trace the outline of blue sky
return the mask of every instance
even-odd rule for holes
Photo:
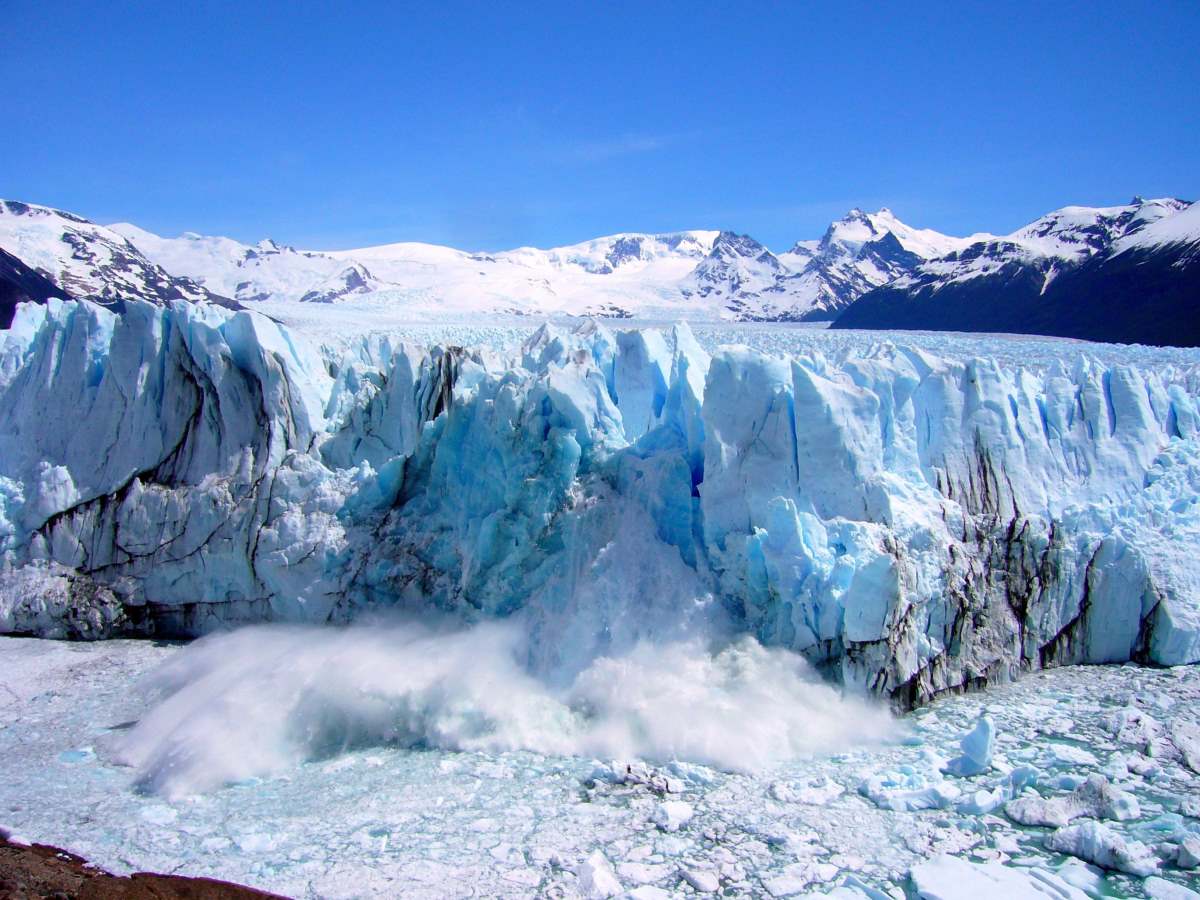
[[[751,234],[778,250],[813,236],[852,206],[890,206],[906,222],[954,233],[1008,231],[1058,205],[1124,203],[1134,194],[1200,197],[1200,6],[1197,2],[892,4],[710,3],[473,4],[163,3],[74,4],[9,1],[4,6],[6,46],[0,57],[5,135],[0,144],[0,196],[59,206],[103,222],[131,221],[164,235],[190,230],[252,240],[265,236],[314,249],[418,239],[473,249],[558,245],[616,231],[727,228]]]

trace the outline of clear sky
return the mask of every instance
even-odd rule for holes
[[[813,236],[851,207],[890,206],[904,221],[953,233],[1006,232],[1055,207],[1125,203],[1132,195],[1200,197],[1200,2],[891,3],[475,3],[68,3],[4,0],[0,78],[0,196],[59,206],[102,222],[129,221],[168,236],[187,230],[324,249],[417,239],[472,249],[559,245],[614,232],[723,227],[751,234],[777,250]]]

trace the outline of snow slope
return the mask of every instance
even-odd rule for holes
[[[118,308],[127,299],[139,299],[161,304],[174,300],[222,302],[224,297],[215,295],[187,278],[181,277],[151,262],[119,233],[66,212],[14,201],[0,201],[0,248],[53,283],[64,298],[86,298]]]
[[[545,678],[569,681],[598,657],[649,641],[720,640],[746,633],[827,666],[845,682],[908,704],[956,687],[1007,678],[1026,666],[1139,659],[1167,664],[1200,661],[1197,368],[1101,363],[1064,344],[1065,357],[1037,370],[981,358],[946,358],[889,343],[781,358],[734,346],[705,352],[687,328],[615,332],[589,321],[568,332],[545,326],[514,351],[414,346],[385,335],[366,336],[333,355],[259,314],[181,303],[163,309],[132,301],[120,317],[88,303],[22,306],[0,352],[0,417],[19,426],[0,433],[0,620],[5,630],[90,637],[124,633],[195,635],[242,621],[345,621],[374,609],[515,620],[527,634],[526,663]]]
[[[226,239],[187,234],[177,238],[162,238],[127,224],[112,226],[163,267],[189,276],[213,289],[243,301],[270,300],[287,304],[319,298],[335,302],[352,294],[369,294],[381,305],[401,305],[413,314],[521,313],[760,320],[827,319],[865,291],[906,271],[917,261],[952,251],[973,241],[909,227],[885,209],[871,215],[856,209],[831,226],[821,241],[799,243],[787,253],[776,255],[748,236],[716,231],[689,231],[667,234],[623,233],[546,251],[529,247],[494,253],[471,253],[422,243],[400,243],[342,251],[307,252],[264,242],[252,247]],[[355,291],[337,289],[350,267],[356,267]],[[333,278],[334,290],[320,287]]]

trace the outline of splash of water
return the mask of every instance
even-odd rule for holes
[[[892,721],[882,706],[849,696],[822,682],[800,656],[744,639],[714,650],[697,641],[639,645],[622,657],[596,659],[568,688],[555,691],[521,668],[523,634],[512,624],[489,623],[451,633],[413,624],[363,625],[340,629],[293,626],[257,626],[196,641],[151,675],[145,685],[155,704],[114,748],[117,761],[135,767],[145,789],[171,797],[192,794],[364,746],[385,745],[493,752],[523,749],[549,754],[690,761],[733,771],[759,771],[800,755],[834,751],[889,736]]]

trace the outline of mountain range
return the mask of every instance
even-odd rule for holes
[[[1104,208],[1069,207],[1043,217],[1007,237],[985,240],[940,258],[923,261],[891,282],[864,294],[838,317],[833,327],[1033,333],[1112,342],[1200,346],[1200,206],[1173,199],[1143,200],[1137,197],[1127,206]]]
[[[278,312],[302,304],[340,304],[425,315],[526,314],[753,321],[832,321],[836,327],[1028,332],[1152,343],[1200,343],[1197,291],[1200,250],[1200,212],[1185,200],[1136,200],[1118,208],[1065,207],[1005,236],[982,233],[960,238],[906,225],[886,208],[870,214],[856,208],[830,226],[819,240],[803,240],[776,254],[750,236],[728,231],[686,231],[664,234],[624,233],[553,249],[522,248],[494,253],[474,253],[412,241],[341,251],[304,251],[267,239],[254,244],[192,233],[165,238],[128,223],[101,226],[71,213],[17,201],[0,201],[0,326],[7,326],[16,303],[59,294],[115,306],[132,297],[160,304],[175,300],[201,300]]]

